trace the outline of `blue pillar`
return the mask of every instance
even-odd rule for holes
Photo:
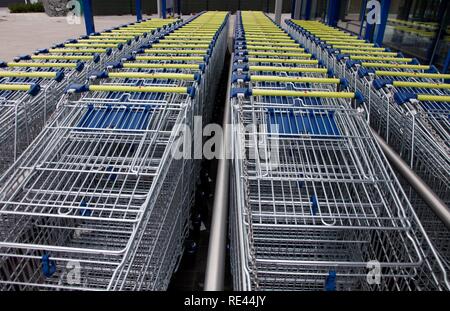
[[[444,73],[448,73],[450,68],[449,69],[450,65],[450,49],[447,54],[446,58],[444,62],[444,66],[442,72]]]
[[[366,23],[366,28],[365,32],[364,39],[369,41],[372,42],[373,42],[373,36],[375,28],[374,24],[372,24]]]
[[[311,0],[306,0],[306,5],[305,12],[304,16],[305,20],[309,20],[310,19],[311,9]]]
[[[178,15],[181,16],[181,0],[177,0],[177,7]]]
[[[336,26],[339,18],[340,2],[340,0],[328,0],[327,13],[327,24],[334,27]]]
[[[361,22],[359,34],[360,38],[362,36],[362,32],[366,18],[366,12],[367,0],[363,0],[361,7],[360,16],[360,20]]]
[[[377,30],[376,35],[374,39],[374,43],[381,45],[383,42],[386,26],[388,20],[388,16],[391,0],[381,0],[381,10],[380,23],[381,24],[377,25]]]
[[[295,0],[291,0],[291,19],[294,19],[294,16],[296,4],[297,1]]]
[[[364,21],[366,25],[366,27],[364,37],[365,40],[372,42],[374,42],[374,34],[376,26],[376,24],[374,23],[368,23],[367,18],[367,16],[366,15]],[[367,2],[366,5],[366,10],[367,14],[370,14],[372,9],[375,9],[375,7],[367,7]],[[368,8],[370,10],[367,12]],[[380,0],[376,0],[378,1]]]
[[[166,1],[167,0],[160,0],[161,2],[161,7],[162,17],[164,20],[167,16]]]
[[[90,34],[95,32],[94,20],[93,16],[92,5],[92,1],[90,0],[82,0],[83,12],[85,21],[86,31],[87,35],[91,35]]]
[[[141,0],[136,0],[135,8],[136,10],[136,15],[137,21],[141,21],[142,19],[141,2]]]
[[[449,8],[449,4],[448,1],[442,1],[439,7],[438,8],[438,16],[437,20],[439,21],[438,24],[440,26],[438,30],[435,34],[432,42],[429,46],[427,53],[427,63],[431,65],[433,64],[438,50],[438,46],[440,42],[443,38],[445,33],[446,33],[446,24],[447,26],[446,19],[448,22],[449,11],[448,13]]]

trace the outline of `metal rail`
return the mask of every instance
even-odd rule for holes
[[[233,67],[233,62],[230,60],[229,72],[229,76],[223,120],[223,125],[225,129],[224,136],[224,144],[221,151],[223,156],[219,160],[218,164],[215,191],[215,197],[214,201],[208,250],[207,264],[206,268],[204,290],[207,291],[223,291],[224,278],[227,223],[228,207],[229,163],[227,157],[227,149],[231,145],[230,132],[227,127],[230,121],[230,108],[229,110],[231,82]]]
[[[373,134],[377,140],[387,158],[395,168],[409,183],[417,192],[421,197],[425,201],[448,228],[450,228],[450,209],[421,178],[410,169],[410,168],[401,158],[385,141],[376,131],[372,129]]]

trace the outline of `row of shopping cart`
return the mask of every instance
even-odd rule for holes
[[[69,83],[84,83],[89,77],[90,71],[102,69],[107,62],[119,59],[133,50],[179,25],[180,20],[151,19],[146,21],[126,25],[88,36],[58,44],[51,48],[38,50],[32,55],[23,55],[15,58],[13,62],[0,62],[0,150],[0,175],[8,169],[38,134],[56,108],[58,101],[65,91]]]
[[[13,173],[3,177],[0,193],[0,290],[56,289],[95,290],[165,290],[183,252],[183,242],[188,230],[189,210],[193,196],[194,162],[192,158],[177,153],[193,140],[186,128],[192,126],[195,115],[202,115],[202,107],[210,104],[206,99],[211,89],[217,88],[217,69],[223,66],[228,24],[228,12],[206,12],[151,41],[140,55],[131,55],[124,61],[108,64],[108,69],[92,73],[93,81],[89,84],[71,84],[60,102],[60,106],[49,123],[14,165]]]
[[[232,268],[234,289],[245,290],[422,290],[449,288],[449,283],[443,266],[391,168],[367,125],[363,98],[359,92],[348,92],[348,79],[337,79],[315,58],[310,49],[300,43],[261,12],[238,12],[235,23],[234,64],[231,105],[233,159],[232,166],[230,229]]]
[[[442,74],[433,66],[422,65],[415,59],[405,57],[401,54],[362,40],[342,31],[314,21],[299,21],[293,20],[288,22],[291,34],[306,45],[339,76],[350,80],[352,88],[362,92],[368,101],[368,112],[371,126],[397,151],[410,166],[434,191],[446,205],[450,207],[450,91],[450,74]],[[448,273],[450,273],[450,241],[448,237],[449,230],[413,189],[408,189],[411,201],[439,253]]]

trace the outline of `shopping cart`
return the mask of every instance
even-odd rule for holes
[[[156,59],[160,59],[159,63],[166,71],[175,72],[189,70],[202,70],[206,81],[217,81],[205,89],[205,102],[213,102],[218,85],[217,74],[223,70],[223,61],[226,49],[226,32],[216,32],[217,23],[212,23],[208,26],[199,26],[195,23],[188,22],[178,27],[176,32],[172,32],[152,42],[138,50],[135,59],[136,61],[146,63],[150,68]],[[203,110],[197,114],[203,116],[203,123],[208,124],[211,118],[213,105],[209,105],[200,108]],[[221,24],[222,29],[228,27],[227,24]],[[212,53],[213,49],[217,49],[219,53]],[[215,17],[207,17],[212,21]],[[213,65],[206,67],[204,66],[211,63]],[[164,60],[163,64],[160,60]],[[212,67],[214,70],[208,69]]]
[[[135,23],[106,30],[101,33],[94,33],[88,36],[83,36],[78,39],[70,39],[63,43],[55,44],[51,49],[40,49],[35,51],[34,55],[26,55],[20,56],[15,59],[16,62],[28,60],[40,62],[63,62],[81,61],[85,63],[87,76],[93,70],[102,70],[106,63],[119,59],[128,54],[139,46],[148,42],[148,41],[158,37],[171,30],[175,25],[179,24],[182,20],[175,20],[153,19],[137,23]],[[84,76],[83,79],[89,78]]]
[[[213,16],[204,16],[200,14],[200,18],[203,16],[206,20],[210,20],[209,25],[200,25],[195,22],[198,18],[191,22],[188,20],[185,24],[180,24],[176,27],[176,31],[169,33],[144,45],[134,53],[123,59],[123,62],[110,64],[108,66],[110,69],[119,68],[135,72],[157,73],[196,74],[200,79],[200,83],[208,83],[197,96],[201,97],[201,102],[211,103],[207,105],[201,105],[194,108],[194,115],[201,118],[197,118],[196,128],[201,128],[203,124],[208,124],[211,120],[213,108],[213,104],[219,81],[217,77],[223,68],[223,60],[225,56],[227,40],[227,33],[223,31],[217,31],[217,27],[224,29],[228,27],[228,20],[224,24],[221,20],[217,21]],[[198,177],[200,173],[201,158],[197,154],[195,164],[194,175]],[[199,141],[205,138],[195,137]]]
[[[289,21],[291,33],[296,33],[298,39],[303,42],[309,41],[310,47],[317,52],[318,57],[334,68],[337,74],[350,80],[352,88],[363,92],[368,101],[368,110],[371,125],[402,157],[410,166],[434,191],[448,206],[450,202],[450,173],[448,169],[450,162],[450,126],[448,121],[450,96],[448,80],[450,75],[440,74],[434,66],[422,66],[416,59],[406,58],[400,53],[396,53],[352,37],[337,30],[316,22],[307,22]],[[414,191],[409,190],[411,201],[424,224],[448,271],[450,271],[449,241],[442,237],[447,230],[442,222]],[[338,36],[342,37],[338,43],[329,40]]]
[[[103,68],[104,62],[114,57],[120,59],[127,50],[131,49],[132,43],[126,50],[122,43],[115,42],[99,43],[88,40],[82,44],[70,39],[66,45],[57,45],[59,53],[56,48],[39,50],[33,55],[24,55],[16,57],[14,62],[0,62],[0,67],[5,69],[0,72],[0,82],[4,84],[39,84],[40,92],[30,100],[22,103],[23,92],[15,95],[8,94],[9,100],[8,104],[3,106],[2,125],[2,137],[0,144],[4,151],[1,155],[0,175],[12,164],[28,145],[38,134],[56,108],[59,100],[70,83],[85,83],[91,74],[92,70]],[[141,43],[163,35],[167,31],[171,31],[174,26],[178,25],[179,21],[157,19],[133,25],[127,26],[127,31],[142,32],[137,38],[146,37]],[[61,51],[62,47],[72,48]]]
[[[269,71],[262,76],[246,72],[250,66],[244,65],[232,84],[231,115],[233,129],[232,210],[230,214],[231,252],[234,287],[241,290],[419,290],[449,288],[446,272],[436,252],[367,125],[360,94],[340,89],[349,87],[345,82],[335,78],[291,76],[289,71]],[[258,36],[263,41],[278,43],[279,39],[291,38],[261,12],[244,12],[236,14],[236,41]],[[300,58],[300,51],[291,57],[276,49],[278,45],[274,45],[272,57],[280,60]],[[242,44],[236,43],[235,63],[242,61]]]
[[[0,170],[0,174],[4,172],[14,161],[17,157],[26,147],[30,141],[34,131],[32,124],[28,121],[33,118],[36,119],[42,118],[39,112],[45,109],[45,105],[41,105],[41,100],[34,100],[39,97],[40,85],[32,83],[28,84],[22,83],[5,83],[6,77],[0,78]],[[38,106],[38,112],[31,108]]]
[[[189,227],[189,211],[192,201],[193,160],[189,157],[178,157],[174,150],[185,137],[184,128],[192,125],[195,107],[210,104],[200,101],[201,88],[217,82],[207,80],[201,85],[195,74],[179,73],[119,71],[117,67],[114,71],[98,73],[97,84],[73,84],[61,101],[61,107],[48,125],[14,165],[14,173],[3,177],[4,185],[0,191],[0,288],[4,290],[56,289],[97,290],[165,290],[183,252],[183,243]],[[218,33],[227,33],[227,12],[207,12],[193,20],[199,27],[214,24]],[[211,52],[212,59],[220,46],[226,47],[220,42]],[[214,64],[210,62],[204,70],[208,70]]]

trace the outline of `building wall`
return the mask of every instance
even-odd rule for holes
[[[274,12],[275,0],[181,0],[181,10],[183,14],[187,14],[196,13],[207,10],[213,10],[230,11],[234,12],[238,10],[255,10],[266,11],[268,6],[270,12]],[[115,15],[134,14],[135,4],[135,0],[92,0],[94,15]],[[143,13],[148,14],[153,14],[157,13],[157,0],[142,0],[142,5]],[[291,0],[283,0],[283,13],[289,13],[291,10]],[[174,0],[174,4],[176,8],[177,1]],[[13,0],[0,0],[1,1],[15,1]]]
[[[6,7],[11,4],[18,3],[23,3],[26,1],[22,0],[0,0],[0,7]]]
[[[341,2],[345,4],[342,5],[348,6],[348,10],[347,14],[359,14],[360,12],[361,6],[363,2],[362,0],[345,0]],[[391,0],[391,3],[389,13],[392,14],[397,14],[400,7],[401,7],[404,0]]]

